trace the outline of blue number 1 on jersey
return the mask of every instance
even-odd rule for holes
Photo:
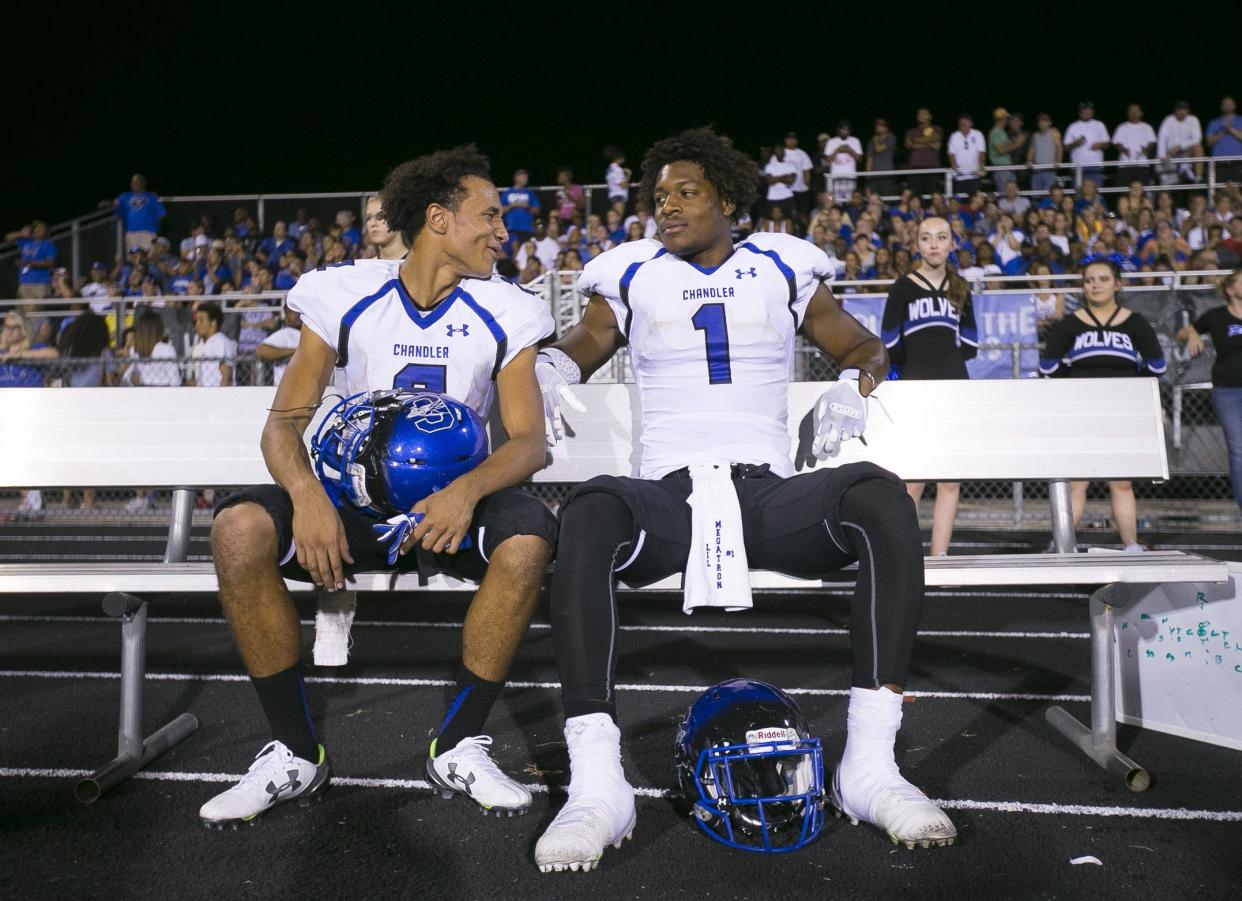
[[[727,324],[724,303],[709,303],[701,306],[691,319],[695,329],[704,331],[708,366],[709,384],[731,384],[731,373]]]

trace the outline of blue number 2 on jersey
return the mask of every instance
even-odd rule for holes
[[[731,384],[731,373],[727,324],[724,303],[709,303],[701,306],[695,313],[691,320],[696,330],[702,330],[705,334],[706,352],[708,367],[709,384]]]

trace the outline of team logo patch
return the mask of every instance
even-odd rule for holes
[[[406,418],[412,420],[418,430],[427,433],[433,433],[452,428],[456,423],[456,418],[453,412],[439,396],[425,395],[418,398],[406,414]]]

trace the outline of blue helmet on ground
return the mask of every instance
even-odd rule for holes
[[[806,721],[793,699],[776,687],[754,680],[737,678],[714,685],[696,699],[681,722],[676,738],[675,757],[680,786],[698,827],[716,841],[741,850],[776,853],[798,850],[818,836],[823,826],[825,798],[821,741],[809,734]]]
[[[465,404],[436,392],[395,389],[354,394],[338,402],[322,421],[310,445],[316,473],[335,505],[349,504],[379,518],[410,512],[414,505],[478,465],[489,454],[486,428],[477,413]]]

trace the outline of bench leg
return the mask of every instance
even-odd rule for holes
[[[91,803],[198,729],[199,722],[192,714],[186,713],[180,715],[144,739],[142,732],[143,704],[143,684],[145,672],[145,636],[147,617],[147,603],[132,595],[115,592],[104,598],[104,612],[122,619],[121,697],[118,730],[118,756],[78,783],[75,792],[77,799],[86,805]]]
[[[1121,587],[1111,585],[1102,588],[1092,595],[1090,602],[1091,624],[1091,689],[1092,725],[1089,729],[1060,706],[1050,707],[1045,714],[1047,721],[1101,767],[1124,780],[1130,791],[1143,792],[1150,786],[1151,776],[1146,770],[1118,750],[1116,746],[1116,729],[1114,656],[1113,607],[1107,602],[1111,593]]]

